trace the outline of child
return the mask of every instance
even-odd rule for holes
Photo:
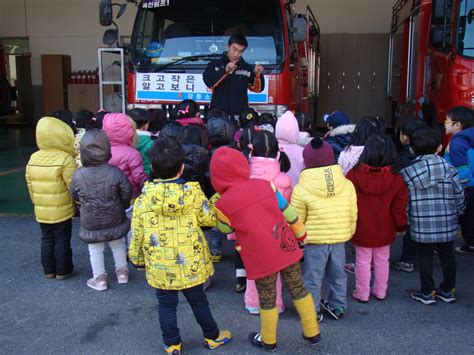
[[[105,242],[108,242],[113,254],[118,284],[128,284],[128,271],[126,255],[125,237],[130,228],[130,222],[125,213],[125,209],[129,207],[132,193],[132,188],[127,178],[117,167],[107,164],[111,154],[111,148],[109,140],[103,131],[96,129],[87,132],[82,138],[80,148],[83,167],[76,171],[71,184],[70,191],[74,200],[80,202],[80,221],[79,238],[88,244],[93,277],[87,281],[87,286],[98,291],[103,291],[107,289],[107,276],[104,264],[104,254]]]
[[[135,202],[132,220],[132,237],[129,254],[130,261],[138,267],[146,269],[146,277],[150,286],[156,288],[156,294],[159,304],[158,311],[166,352],[170,354],[181,354],[181,339],[177,325],[176,310],[178,303],[178,291],[182,292],[190,304],[196,319],[203,331],[205,346],[211,350],[227,343],[231,340],[231,333],[226,330],[220,331],[211,313],[207,299],[203,289],[203,284],[214,272],[207,244],[201,230],[201,226],[214,226],[216,222],[215,210],[209,203],[197,182],[185,182],[181,177],[184,167],[184,151],[179,143],[167,138],[158,138],[149,152],[153,171],[158,178],[152,182],[146,183],[142,194]]]
[[[344,270],[345,258],[345,250],[344,243],[350,239],[355,232],[357,217],[357,207],[355,190],[351,182],[344,177],[341,167],[334,163],[334,152],[331,146],[321,138],[315,138],[304,148],[303,156],[306,169],[302,171],[300,180],[293,190],[291,200],[291,204],[296,210],[300,219],[305,225],[308,232],[308,236],[304,250],[304,272],[303,276],[306,286],[313,296],[317,311],[322,307],[336,320],[341,319],[345,314],[347,303],[346,297],[347,277]],[[325,273],[327,278],[330,290],[328,301],[321,299],[321,287]]]
[[[111,143],[111,152],[112,156],[109,162],[110,164],[118,167],[128,178],[132,186],[132,198],[136,197],[140,194],[143,184],[148,178],[144,171],[143,162],[140,154],[133,145],[134,138],[136,133],[132,125],[132,121],[127,115],[120,113],[109,113],[104,117],[103,124],[103,130],[108,137]]]
[[[341,167],[344,175],[347,175],[350,169],[354,167],[358,161],[361,154],[364,149],[365,143],[369,137],[373,134],[378,132],[377,126],[374,121],[368,118],[364,117],[358,121],[350,138],[345,148],[341,151],[337,162]]]
[[[421,127],[414,132],[410,140],[410,145],[416,157],[411,165],[401,171],[409,192],[409,201],[408,214],[411,237],[416,243],[420,271],[421,289],[411,294],[413,299],[427,305],[435,303],[437,297],[445,302],[455,302],[455,287],[456,269],[453,242],[457,235],[458,219],[465,209],[463,191],[456,170],[442,158],[435,154],[442,149],[439,135],[429,127]],[[435,247],[438,252],[443,273],[443,281],[437,290],[433,279],[433,251]]]
[[[211,155],[212,156],[219,147],[232,145],[233,141],[233,137],[235,132],[235,126],[231,119],[224,117],[210,117],[206,124],[209,140]],[[216,228],[212,228],[205,233],[209,243],[212,261],[216,263],[220,262],[222,257],[222,240],[225,236]]]
[[[43,117],[38,121],[36,129],[36,142],[40,150],[32,154],[26,168],[25,176],[30,197],[34,206],[35,217],[41,228],[42,233],[41,244],[41,259],[45,277],[51,279],[63,280],[73,275],[74,268],[72,258],[72,252],[70,243],[72,228],[71,220],[75,212],[74,203],[68,191],[73,174],[77,167],[74,158],[74,134],[71,128],[65,123],[53,117]]]
[[[148,131],[151,133],[151,137],[152,139],[156,139],[158,137],[159,133],[164,126],[167,122],[166,112],[162,109],[148,109],[149,123],[148,127]]]
[[[74,147],[76,155],[75,161],[78,167],[82,166],[80,155],[80,142],[86,131],[92,129],[97,128],[96,121],[95,117],[94,117],[93,113],[87,110],[82,110],[77,112],[75,117],[76,123],[77,133],[75,136]]]
[[[469,255],[474,255],[474,120],[473,113],[469,108],[460,106],[452,109],[447,114],[447,119],[445,123],[446,133],[453,134],[445,155],[447,161],[457,169],[460,181],[464,188],[466,203],[465,213],[461,220],[462,235],[466,245],[456,248],[457,252]]]
[[[260,129],[268,131],[273,134],[275,133],[276,119],[274,115],[270,113],[262,113],[260,116],[259,114],[256,124]]]
[[[143,161],[144,170],[145,174],[149,177],[151,172],[151,168],[150,161],[148,157],[148,152],[151,148],[153,144],[153,141],[151,137],[151,133],[148,131],[149,121],[149,117],[147,111],[139,108],[136,108],[129,111],[128,114],[136,124],[138,140],[137,145],[137,150],[139,151]]]
[[[324,120],[329,130],[326,135],[325,139],[332,147],[334,151],[335,157],[335,162],[337,162],[340,154],[348,144],[356,125],[351,124],[346,114],[340,111],[335,111],[334,113],[324,115]]]
[[[177,142],[181,144],[185,152],[185,156],[183,178],[187,181],[196,181],[200,183],[201,188],[205,194],[212,195],[211,191],[212,189],[209,177],[209,170],[210,154],[207,148],[209,145],[207,135],[204,126],[194,124],[190,124],[181,128],[177,137]]]
[[[187,99],[180,102],[175,108],[172,116],[173,116],[177,123],[181,124],[183,126],[190,124],[195,124],[204,125],[204,121],[201,119],[198,105],[195,101],[190,99]]]
[[[389,137],[379,134],[374,134],[367,140],[362,154],[356,166],[347,174],[347,178],[353,183],[357,196],[358,215],[356,232],[351,240],[355,247],[356,254],[355,275],[355,290],[352,294],[353,298],[363,302],[367,302],[371,293],[377,300],[385,300],[388,286],[390,246],[394,241],[396,231],[402,231],[406,229],[406,206],[408,199],[408,193],[402,177],[394,171],[397,160],[397,153],[393,142]],[[374,267],[374,289],[370,291],[371,269],[372,262]]]
[[[276,305],[276,291],[277,273],[281,272],[301,320],[303,331],[303,337],[313,344],[320,343],[320,336],[312,297],[305,288],[301,276],[299,262],[303,254],[298,246],[298,241],[303,242],[306,234],[303,225],[299,222],[295,212],[270,182],[259,179],[250,179],[249,165],[243,154],[229,147],[222,147],[217,150],[210,161],[211,181],[215,189],[221,196],[216,205],[219,229],[225,233],[235,232],[237,240],[241,247],[241,255],[245,265],[248,279],[255,281],[260,302],[261,331],[248,334],[251,344],[269,351],[275,351],[277,346],[276,338],[278,318],[278,311]]]
[[[415,157],[415,156],[410,147],[410,138],[418,128],[426,126],[425,122],[418,118],[414,117],[407,120],[400,126],[399,141],[402,146],[399,155],[398,171],[407,167],[411,164]],[[414,272],[414,262],[416,259],[416,246],[410,235],[409,225],[407,229],[403,238],[402,253],[400,259],[392,263],[392,267],[399,271],[408,272]]]
[[[304,166],[303,157],[302,158],[303,147],[299,146],[297,143],[299,136],[299,128],[297,120],[291,111],[287,111],[279,118],[276,124],[275,135],[278,141],[280,147],[287,155],[291,163],[291,167],[288,173],[292,181],[292,186],[295,186],[299,179],[301,170],[303,170]]]
[[[284,198],[289,201],[291,197],[291,178],[283,172],[288,171],[291,165],[288,158],[285,153],[279,151],[278,142],[274,135],[267,131],[262,131],[257,132],[248,148],[244,150],[244,154],[249,157],[250,167],[250,178],[262,179],[272,182]],[[247,280],[245,296],[245,308],[252,314],[259,314],[259,301],[255,281],[251,280]],[[278,274],[277,281],[277,295],[276,302],[279,313],[284,312],[284,305],[281,292],[282,288],[280,274]]]

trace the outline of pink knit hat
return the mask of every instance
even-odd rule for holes
[[[302,154],[303,155],[304,163],[306,168],[311,168],[329,166],[335,164],[335,159],[334,152],[332,146],[319,137],[312,139],[305,147]]]

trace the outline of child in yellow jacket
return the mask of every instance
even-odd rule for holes
[[[38,121],[36,129],[36,142],[40,150],[32,154],[26,168],[25,176],[31,200],[34,205],[35,217],[41,228],[42,233],[41,246],[41,260],[46,278],[62,280],[72,275],[73,271],[72,251],[70,246],[72,227],[71,221],[75,211],[74,203],[69,193],[69,187],[74,173],[77,167],[74,158],[74,134],[71,128],[65,123],[53,117],[44,117]]]
[[[306,169],[302,171],[298,184],[294,187],[291,199],[291,205],[295,208],[307,231],[307,237],[304,249],[304,270],[303,277],[305,285],[312,294],[320,322],[323,316],[319,313],[321,306],[331,316],[337,320],[344,316],[347,305],[346,293],[347,289],[347,277],[344,270],[345,260],[345,250],[344,243],[350,239],[355,232],[357,219],[357,204],[355,188],[351,182],[344,177],[341,167],[334,163],[334,152],[331,146],[320,138],[315,138],[304,148],[303,157]],[[327,301],[321,299],[321,286],[325,273],[329,285],[330,293]]]
[[[202,285],[214,272],[209,249],[201,228],[205,226],[211,227],[216,225],[216,214],[214,206],[210,204],[202,191],[198,182],[188,182],[180,178],[184,168],[184,151],[180,144],[169,138],[158,138],[149,152],[153,174],[159,178],[145,184],[142,195],[135,202],[132,218],[132,238],[130,242],[129,257],[130,261],[139,268],[145,268],[147,281],[151,287],[156,288],[156,294],[159,304],[158,310],[161,329],[166,352],[172,354],[181,352],[181,339],[177,325],[176,310],[178,302],[178,291],[182,292],[190,304],[196,319],[203,331],[205,346],[210,349],[214,349],[229,342],[232,334],[226,330],[220,331],[213,317]]]

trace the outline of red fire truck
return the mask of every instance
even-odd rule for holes
[[[432,126],[443,124],[447,111],[454,106],[462,105],[470,107],[474,107],[474,0],[398,0],[393,9],[390,42],[388,94],[392,101],[393,123],[396,128],[404,119],[414,114],[424,118]]]
[[[226,50],[227,40],[231,34],[238,33],[245,35],[249,44],[243,56],[250,65],[261,64],[264,68],[266,87],[262,93],[249,93],[250,104],[260,112],[270,112],[278,116],[288,109],[305,112],[313,116],[315,112],[318,93],[319,69],[319,26],[309,6],[304,14],[295,14],[293,7],[295,0],[241,0],[236,3],[225,0],[189,1],[185,0],[136,0],[137,12],[128,52],[127,99],[129,108],[137,107],[150,108],[172,105],[184,99],[192,99],[203,105],[210,103],[211,93],[202,80],[202,74],[209,61],[222,55]],[[110,21],[102,21],[102,17],[112,16],[110,1],[101,1],[101,23],[107,25]]]

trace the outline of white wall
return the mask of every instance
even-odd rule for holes
[[[41,54],[64,54],[71,55],[73,70],[85,69],[90,70],[97,68],[97,48],[102,46],[102,36],[105,28],[100,26],[98,18],[98,0],[0,0],[0,37],[14,37],[29,36],[31,55],[33,85],[41,85]],[[130,4],[124,16],[117,21],[120,27],[121,34],[130,34],[136,10],[134,4]]]
[[[67,54],[72,56],[72,70],[87,69],[94,69],[97,65],[97,48],[102,46],[102,36],[105,28],[101,27],[98,20],[98,8],[99,0],[0,0],[0,37],[29,37],[32,56],[32,73],[33,85],[41,85],[41,54]],[[317,18],[323,33],[387,33],[390,27],[391,9],[396,0],[297,0],[296,9],[302,11],[309,4]],[[130,34],[136,10],[134,4],[129,4],[126,13],[118,22],[122,35]]]

